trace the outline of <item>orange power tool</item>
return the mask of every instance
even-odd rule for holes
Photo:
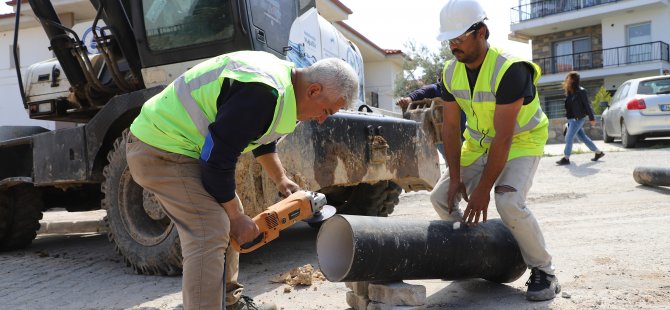
[[[334,207],[326,204],[326,198],[324,194],[310,191],[297,191],[279,202],[271,206],[266,210],[254,217],[253,220],[259,227],[260,233],[254,240],[240,245],[231,237],[231,244],[235,250],[241,253],[248,253],[275,239],[279,236],[279,232],[301,220],[310,223],[322,222],[334,215],[336,211]]]

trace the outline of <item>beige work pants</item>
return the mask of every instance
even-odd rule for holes
[[[199,160],[186,156],[157,149],[129,134],[126,149],[128,165],[134,180],[145,189],[153,192],[162,205],[166,213],[172,220],[177,228],[182,250],[183,264],[182,292],[184,309],[222,309],[224,302],[223,298],[225,277],[225,305],[234,304],[241,297],[242,287],[238,282],[239,254],[229,246],[230,221],[224,209],[202,186]]]
[[[538,223],[532,213],[526,206],[525,202],[541,157],[530,156],[516,158],[507,162],[494,187],[494,198],[497,210],[503,222],[513,234],[519,246],[524,260],[529,268],[537,267],[547,273],[553,275],[555,271],[552,262],[552,257],[547,251],[544,239]],[[447,197],[450,178],[448,170],[441,177],[431,193],[430,200],[441,219],[449,220]],[[487,156],[483,155],[469,167],[461,166],[461,177],[466,187],[468,196],[478,184],[486,164]],[[497,186],[506,187],[512,191],[498,191]]]

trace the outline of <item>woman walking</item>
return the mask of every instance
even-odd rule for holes
[[[595,152],[595,156],[590,160],[596,161],[603,157],[605,153],[598,149],[582,128],[586,120],[587,115],[592,126],[595,125],[595,117],[585,89],[580,86],[580,76],[576,71],[572,71],[567,74],[562,86],[566,94],[565,104],[566,116],[568,120],[568,126],[565,138],[566,143],[564,150],[564,157],[555,163],[559,165],[566,165],[570,164],[569,158],[572,152],[573,140],[576,135],[590,150]]]

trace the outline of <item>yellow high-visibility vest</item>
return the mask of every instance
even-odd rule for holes
[[[455,98],[461,109],[466,113],[467,127],[464,133],[465,140],[461,152],[461,166],[469,166],[480,157],[488,152],[491,143],[496,134],[493,121],[496,107],[496,94],[500,82],[506,71],[512,64],[523,60],[504,53],[499,49],[490,46],[481,67],[472,95],[468,81],[465,64],[454,60],[446,62],[442,74],[442,80],[445,87]],[[524,156],[542,156],[548,136],[548,120],[541,108],[536,88],[535,97],[532,102],[522,107],[517,117],[512,144],[509,154],[508,160]],[[534,68],[533,82],[536,86],[542,72],[539,67],[530,61],[525,61]]]
[[[265,52],[251,51],[242,51],[217,56],[201,63],[185,72],[158,94],[151,98],[144,104],[140,113],[130,127],[131,132],[142,141],[159,149],[188,156],[194,158],[199,158],[208,132],[208,125],[214,121],[217,113],[217,102],[224,80],[262,83],[276,89],[277,97],[273,119],[267,131],[258,139],[252,142],[244,149],[243,153],[249,152],[257,147],[274,141],[283,135],[290,133],[295,129],[297,117],[295,93],[291,80],[292,69],[296,66],[293,63],[279,59],[273,55]]]

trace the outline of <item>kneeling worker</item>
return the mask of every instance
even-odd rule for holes
[[[447,42],[455,59],[446,62],[443,71],[442,97],[446,101],[443,109],[444,113],[443,138],[448,166],[448,172],[444,173],[431,193],[431,201],[442,220],[459,219],[458,204],[461,198],[468,202],[462,218],[463,223],[474,224],[486,220],[492,189],[494,193],[495,204],[502,220],[515,237],[526,265],[531,269],[526,298],[533,301],[551,300],[561,291],[553,263],[538,223],[526,203],[526,198],[542,155],[548,135],[548,119],[542,111],[537,90],[537,82],[540,77],[540,68],[534,63],[512,56],[488,43],[489,29],[485,22],[486,14],[480,2],[475,0],[449,0],[442,10],[440,16],[441,27],[438,39]],[[466,112],[467,124],[464,143],[460,138],[460,111]]]

